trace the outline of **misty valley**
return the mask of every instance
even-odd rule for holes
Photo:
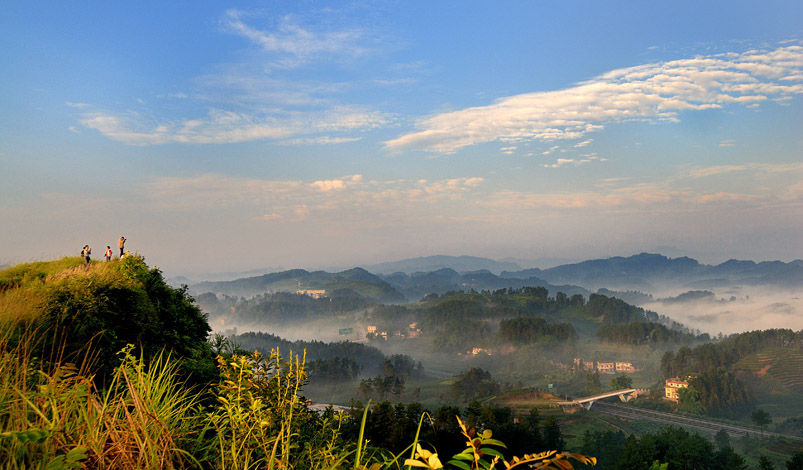
[[[310,380],[303,393],[312,403],[350,408],[367,402],[418,403],[430,409],[472,403],[491,403],[506,407],[522,417],[535,407],[543,413],[574,417],[568,422],[584,422],[578,407],[561,409],[559,402],[574,398],[594,396],[611,390],[638,389],[638,397],[622,405],[615,397],[601,401],[597,408],[613,405],[719,419],[750,426],[756,409],[769,414],[779,434],[803,437],[803,342],[797,294],[803,286],[803,263],[730,262],[707,267],[687,258],[673,259],[644,253],[632,257],[590,261],[551,269],[492,272],[478,259],[475,271],[459,272],[449,267],[450,257],[441,257],[442,266],[432,271],[415,271],[414,260],[408,260],[405,273],[383,265],[384,275],[359,268],[335,273],[293,270],[225,281],[191,284],[190,289],[216,333],[217,349],[268,352],[274,348],[306,354]],[[653,428],[646,416],[611,425],[628,429]],[[575,442],[587,439],[579,425],[569,428]],[[677,391],[668,386],[673,380],[682,383]],[[748,322],[737,324],[752,309]],[[759,315],[764,329],[754,328]]]
[[[606,469],[646,468],[663,461],[673,468],[732,469],[794,467],[803,456],[803,339],[797,294],[803,284],[803,263],[729,262],[719,266],[703,266],[692,260],[643,254],[536,270],[475,258],[438,257],[335,272],[293,270],[171,287],[158,268],[149,267],[141,255],[91,262],[79,257],[17,265],[0,270],[0,456],[24,467],[40,461],[50,468],[150,468],[239,468],[243,462],[294,462],[287,468],[463,468],[461,460],[476,459],[494,468],[484,456],[522,464],[554,459],[556,468],[569,470],[568,459]],[[740,324],[748,311],[766,327],[749,330],[754,318]],[[455,458],[443,467],[437,455]],[[731,329],[717,331],[724,318]]]

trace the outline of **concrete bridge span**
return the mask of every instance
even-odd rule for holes
[[[585,409],[589,410],[595,401],[606,398],[617,396],[622,402],[626,402],[633,398],[637,397],[639,390],[637,389],[623,389],[589,397],[581,398],[569,401],[558,402],[558,404],[565,412],[568,406],[569,407],[580,405]]]

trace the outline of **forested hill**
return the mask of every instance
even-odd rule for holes
[[[537,277],[551,283],[564,283],[580,285],[589,288],[604,287],[650,291],[655,286],[668,284],[692,287],[712,287],[730,284],[767,285],[786,287],[803,287],[803,260],[797,260],[787,263],[779,261],[765,261],[757,263],[753,261],[732,260],[716,265],[706,265],[687,257],[671,258],[658,254],[641,253],[633,256],[591,260],[544,269],[533,269],[511,272],[502,272],[501,277],[514,279]]]
[[[80,363],[84,357],[92,357],[92,372],[101,382],[110,377],[120,361],[118,354],[128,344],[134,345],[146,359],[163,351],[169,352],[182,363],[182,369],[199,384],[217,376],[212,353],[207,340],[210,329],[205,316],[184,289],[174,289],[167,285],[158,269],[148,267],[141,256],[131,256],[123,259],[85,264],[83,258],[69,257],[58,260],[20,264],[0,271],[0,325],[4,332],[17,331],[12,335],[2,338],[13,346],[27,332],[37,332],[30,338],[37,338],[29,345],[35,354],[52,355],[58,348],[65,362]]]
[[[505,278],[495,275],[488,270],[473,271],[460,273],[452,268],[444,268],[436,271],[408,274],[401,272],[382,276],[383,279],[400,291],[410,300],[414,301],[422,298],[429,293],[442,294],[452,291],[471,291],[495,290],[507,288],[540,287],[546,288],[550,292],[563,292],[569,295],[581,294],[585,296],[589,295],[589,291],[581,287],[570,285],[553,285],[539,278],[530,276],[518,278],[507,277]]]
[[[201,282],[190,286],[190,291],[195,294],[210,292],[238,297],[242,296],[247,298],[271,292],[295,292],[303,290],[324,290],[328,292],[349,289],[362,296],[370,298],[380,302],[401,302],[405,300],[404,296],[381,278],[361,268],[354,268],[349,270],[336,273],[330,273],[323,271],[308,272],[302,269],[297,269],[228,281],[212,282]]]

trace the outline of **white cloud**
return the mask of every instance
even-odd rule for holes
[[[408,210],[415,212],[432,211],[437,201],[459,200],[482,184],[485,180],[479,177],[457,178],[434,181],[365,181],[363,176],[358,174],[327,180],[320,180],[309,183],[301,181],[280,181],[233,177],[217,174],[206,174],[192,177],[169,177],[154,179],[145,187],[144,192],[151,203],[160,210],[201,211],[218,210],[247,212],[250,220],[282,223],[298,221],[311,216],[320,217],[342,217],[346,214],[360,214],[380,218],[394,217],[396,213]]]
[[[179,108],[191,107],[192,111],[171,117],[161,116],[156,102],[148,112],[158,117],[150,118],[136,112],[106,109],[85,104],[67,104],[79,110],[79,122],[84,126],[98,131],[109,138],[131,145],[155,145],[171,143],[219,144],[261,140],[272,140],[293,145],[306,144],[329,145],[356,141],[363,138],[355,133],[389,125],[396,117],[367,107],[342,103],[336,98],[358,86],[376,86],[376,80],[335,81],[324,79],[300,79],[296,68],[303,67],[310,71],[309,77],[331,76],[330,68],[346,69],[344,62],[359,58],[383,44],[381,40],[363,27],[343,27],[341,21],[333,21],[334,10],[321,11],[317,19],[313,13],[302,18],[289,15],[273,18],[263,11],[251,12],[228,10],[220,21],[222,30],[248,39],[250,48],[238,55],[241,59],[232,63],[213,64],[206,73],[194,79],[196,86],[188,93],[154,93],[161,100],[182,99]],[[176,109],[176,102],[170,102],[162,109],[169,110]]]
[[[771,99],[782,102],[803,91],[803,49],[800,45],[791,45],[770,51],[749,51],[739,54],[704,56],[615,70],[564,90],[528,93],[501,99],[490,105],[473,107],[435,115],[418,122],[419,130],[385,142],[386,148],[395,151],[418,149],[440,153],[452,153],[464,147],[497,140],[506,144],[537,140],[579,139],[609,123],[634,120],[645,121],[678,121],[681,112],[717,108],[738,103],[750,105]]]
[[[311,138],[293,139],[282,143],[293,145],[333,145],[353,142],[361,140],[361,137],[341,137],[321,136],[323,137]]]
[[[310,185],[316,188],[321,192],[325,192],[345,189],[346,185],[345,181],[341,180],[329,180],[325,181],[315,181]]]
[[[184,120],[176,122],[149,123],[136,113],[117,115],[110,112],[98,111],[84,114],[80,121],[84,126],[97,130],[107,137],[131,145],[152,145],[169,143],[214,144],[230,143],[269,139],[275,140],[308,133],[362,131],[382,126],[389,122],[390,117],[381,113],[347,107],[336,107],[325,112],[317,113],[303,113],[286,116],[266,114],[257,115],[214,109],[210,110],[205,118]],[[329,143],[340,143],[359,139],[350,137],[341,140],[328,136]],[[319,144],[327,141],[320,139]]]
[[[689,169],[682,175],[683,177],[695,179],[737,172],[752,172],[753,175],[760,175],[782,174],[793,175],[799,172],[803,177],[803,163],[747,163],[739,165],[726,165],[700,166]]]
[[[294,15],[284,15],[273,29],[261,29],[248,24],[244,21],[244,17],[254,17],[259,15],[233,10],[228,10],[221,21],[224,30],[244,37],[259,46],[263,51],[278,55],[273,64],[289,68],[300,66],[314,59],[323,57],[344,56],[357,57],[367,52],[363,42],[367,32],[360,29],[322,31],[319,26],[303,26]]]
[[[776,164],[768,163],[747,163],[742,165],[726,165],[695,168],[678,172],[662,181],[638,182],[628,178],[617,178],[604,180],[593,190],[570,191],[543,193],[508,190],[499,191],[477,204],[497,208],[518,208],[522,210],[581,210],[588,209],[611,213],[689,213],[723,209],[727,206],[759,210],[784,206],[798,213],[803,197],[803,163]],[[713,188],[708,185],[690,185],[696,179],[743,171],[751,184],[745,185],[738,179],[725,188]],[[543,166],[555,168],[582,164],[580,159],[560,159],[554,164]]]
[[[581,158],[558,158],[555,163],[551,164],[544,164],[543,166],[546,168],[559,168],[565,166],[578,166],[595,161],[603,162],[607,161],[607,159],[593,155],[586,155]]]

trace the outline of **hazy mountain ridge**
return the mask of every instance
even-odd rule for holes
[[[250,297],[268,292],[295,292],[299,290],[325,290],[329,292],[341,289],[350,289],[361,295],[372,298],[378,301],[391,302],[404,301],[404,296],[392,286],[377,276],[361,268],[355,268],[337,273],[330,273],[323,271],[310,272],[302,269],[296,269],[252,277],[243,278],[230,281],[202,282],[189,286],[191,292],[196,294],[211,292],[235,296]]]
[[[539,278],[534,277],[518,278],[504,278],[496,275],[487,270],[459,273],[453,269],[446,268],[431,272],[421,272],[409,274],[398,272],[391,275],[381,277],[400,291],[410,300],[417,300],[428,294],[443,294],[450,291],[472,291],[494,290],[506,288],[539,287],[544,287],[553,295],[560,291],[568,295],[581,294],[588,297],[589,291],[581,287],[572,285],[554,285]]]
[[[766,261],[758,262],[742,260],[730,260],[718,265],[704,265],[689,257],[671,258],[658,254],[642,253],[634,256],[591,260],[545,269],[532,269],[516,272],[504,272],[500,275],[505,278],[538,277],[550,283],[576,284],[588,288],[606,287],[624,289],[652,290],[656,284],[671,284],[690,288],[734,284],[759,285],[773,285],[781,287],[794,287],[803,286],[803,260],[797,260],[787,263],[779,261]]]
[[[601,288],[625,291],[651,292],[668,286],[695,291],[735,285],[769,286],[792,288],[803,286],[803,261],[797,260],[787,263],[776,261],[729,260],[718,265],[706,265],[688,257],[671,258],[658,254],[642,253],[634,256],[589,260],[547,269],[503,270],[498,275],[482,266],[503,267],[518,266],[513,263],[500,263],[490,259],[467,256],[431,256],[375,265],[370,269],[378,269],[377,274],[359,267],[335,273],[297,269],[228,281],[202,282],[190,285],[190,291],[194,293],[214,292],[228,295],[248,297],[268,292],[292,292],[305,289],[324,289],[328,291],[349,288],[365,296],[384,302],[415,301],[430,293],[442,294],[451,291],[477,291],[530,286],[547,288],[552,295],[559,291],[572,295],[577,293],[587,295]],[[412,270],[425,266],[439,267],[431,270]],[[381,272],[391,268],[398,270],[385,274]]]
[[[516,271],[521,270],[521,266],[515,262],[505,261],[499,261],[487,258],[468,256],[457,256],[436,255],[432,256],[412,258],[391,262],[386,262],[366,267],[370,272],[387,275],[401,272],[409,274],[438,271],[444,269],[452,269],[459,272],[488,270],[493,273],[499,273],[512,270]]]

